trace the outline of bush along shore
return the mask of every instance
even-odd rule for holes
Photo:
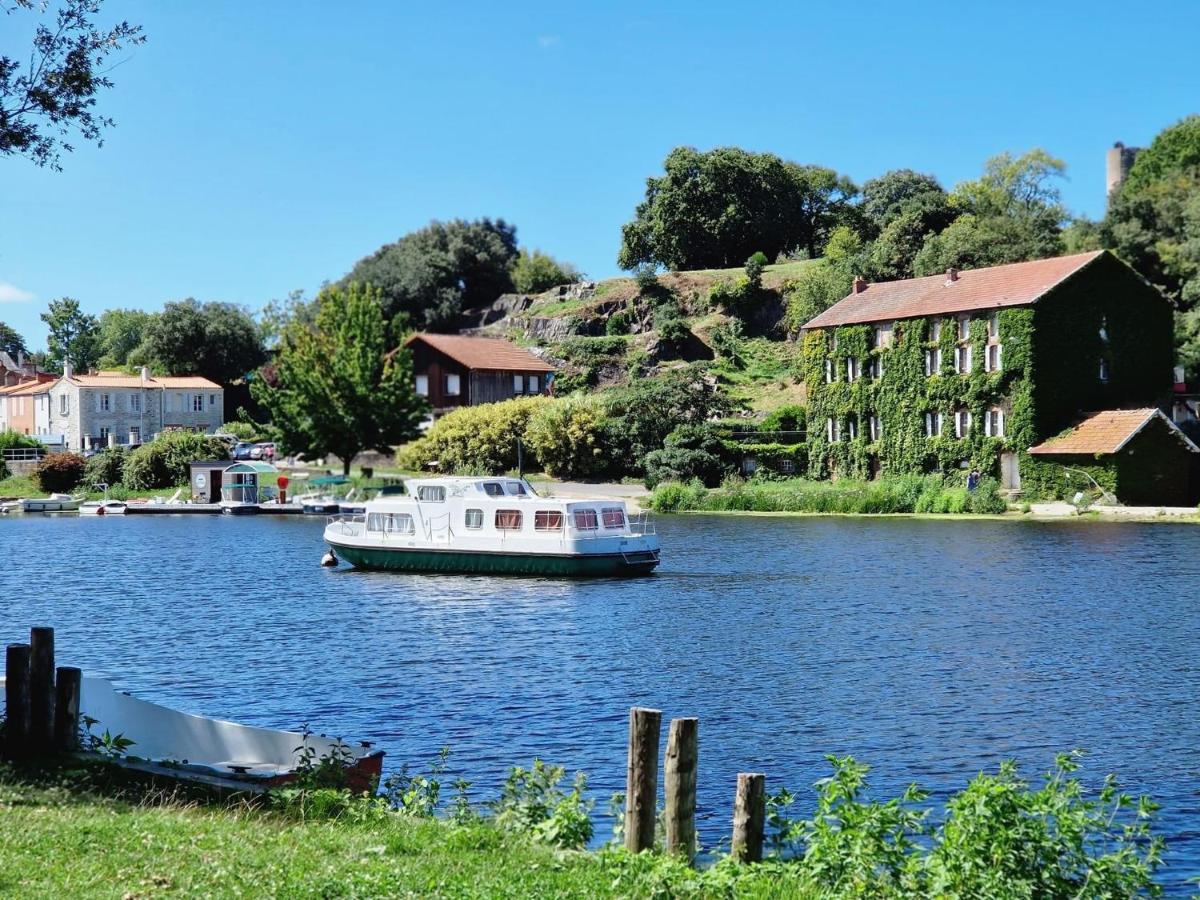
[[[492,801],[474,803],[470,783],[460,779],[444,786],[446,753],[424,774],[404,770],[385,781],[378,794],[354,794],[338,783],[337,767],[313,760],[293,786],[250,799],[157,782],[102,761],[66,760],[0,767],[0,893],[7,897],[149,897],[167,894],[218,896],[623,897],[872,897],[1113,898],[1160,894],[1154,878],[1164,847],[1152,833],[1154,803],[1124,795],[1111,777],[1092,793],[1077,779],[1078,754],[1061,755],[1052,771],[1032,785],[1010,763],[978,776],[941,807],[915,786],[886,801],[870,797],[866,766],[850,758],[828,757],[832,773],[818,782],[811,817],[799,817],[800,797],[784,789],[762,798],[762,862],[747,864],[745,853],[717,847],[690,865],[685,855],[662,853],[661,815],[653,847],[636,855],[623,847],[622,796],[613,798],[613,840],[597,848],[593,811],[582,773],[566,787],[564,769],[539,762],[513,770]]]
[[[770,480],[726,478],[719,488],[709,489],[698,479],[686,483],[674,481],[659,484],[645,502],[649,507],[660,512],[715,511],[816,513],[821,514],[881,514],[904,513],[939,514],[1002,514],[1008,509],[995,479],[986,477],[971,491],[959,480],[939,475],[898,476],[870,481],[843,479],[835,481],[814,481],[803,479]]]

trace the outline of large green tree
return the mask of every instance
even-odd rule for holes
[[[48,328],[48,362],[51,367],[61,371],[65,362],[70,362],[76,372],[83,372],[95,366],[99,358],[99,324],[94,316],[83,313],[77,300],[67,297],[50,302],[47,312],[42,314],[41,318]]]
[[[410,233],[359,261],[342,282],[343,286],[352,282],[369,283],[377,290],[384,313],[390,319],[403,315],[419,328],[434,330],[452,329],[463,310],[481,308],[495,301],[499,295],[513,290],[511,268],[518,255],[516,228],[503,221],[484,218],[476,221],[433,222],[425,228]]]
[[[0,351],[6,352],[15,360],[19,354],[28,352],[27,346],[23,337],[6,323],[0,322]]]
[[[673,149],[664,162],[664,175],[648,178],[645,197],[636,209],[634,219],[623,227],[618,263],[627,270],[643,265],[663,266],[676,270],[741,266],[754,252],[762,252],[773,259],[781,252],[799,249],[815,257],[835,226],[857,215],[850,202],[857,192],[853,182],[830,169],[785,161],[771,153],[752,153],[732,146],[704,152],[686,146]]]
[[[354,457],[367,448],[390,454],[395,446],[416,436],[427,403],[415,393],[411,357],[382,313],[382,298],[378,289],[353,282],[348,285],[327,288],[320,294],[315,322],[294,321],[285,328],[273,362],[252,383],[252,395],[268,412],[285,450],[319,454],[334,453],[342,460],[347,475]]]
[[[111,87],[109,57],[145,40],[141,27],[123,21],[108,28],[98,26],[95,21],[102,7],[102,0],[11,0],[0,4],[0,16],[27,13],[49,15],[36,26],[31,48],[5,48],[13,54],[0,53],[0,155],[24,155],[39,165],[59,169],[61,154],[75,149],[69,142],[73,134],[100,145],[104,129],[113,126],[112,119],[96,112],[97,95]]]
[[[243,378],[258,368],[266,359],[259,327],[249,313],[234,304],[211,302],[202,304],[189,298],[166,304],[163,311],[146,322],[142,344],[130,354],[130,362],[145,363],[164,373],[201,375],[222,384],[228,384]]]
[[[110,309],[102,313],[99,318],[99,332],[98,336],[100,361],[102,365],[120,367],[128,364],[131,354],[142,343],[146,329],[153,318],[152,314],[142,310],[130,309]]]
[[[948,199],[947,193],[934,176],[916,172],[910,169],[900,169],[887,172],[883,175],[865,182],[862,188],[862,199],[860,207],[865,218],[877,231],[882,230],[895,217],[913,206],[928,207],[937,207],[945,204]]]

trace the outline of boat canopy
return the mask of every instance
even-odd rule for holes
[[[275,497],[280,472],[273,464],[259,461],[242,461],[228,467],[222,473],[221,501],[225,504],[246,505],[254,505]]]
[[[223,472],[224,476],[239,474],[256,473],[260,475],[271,474],[278,475],[278,470],[273,464],[256,461],[242,461],[228,467]]]

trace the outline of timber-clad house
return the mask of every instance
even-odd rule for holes
[[[808,473],[812,478],[976,469],[999,477],[1003,489],[1052,493],[1062,470],[1027,452],[1099,410],[1158,408],[1168,402],[1173,383],[1172,310],[1166,298],[1107,250],[1088,253],[891,282],[869,283],[857,278],[849,295],[802,327],[802,354],[808,398]],[[1165,480],[1187,485],[1186,471]]]
[[[530,352],[503,339],[438,334],[418,333],[409,337],[405,343],[412,356],[416,392],[427,399],[436,416],[459,406],[474,405],[549,392],[555,368]]]

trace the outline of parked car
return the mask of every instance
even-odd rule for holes
[[[255,449],[256,445],[250,442],[240,441],[234,446],[231,457],[235,460],[244,460],[257,458],[252,456],[252,451]]]
[[[263,442],[259,445],[261,449],[260,458],[273,463],[277,454],[276,446],[274,442]]]

